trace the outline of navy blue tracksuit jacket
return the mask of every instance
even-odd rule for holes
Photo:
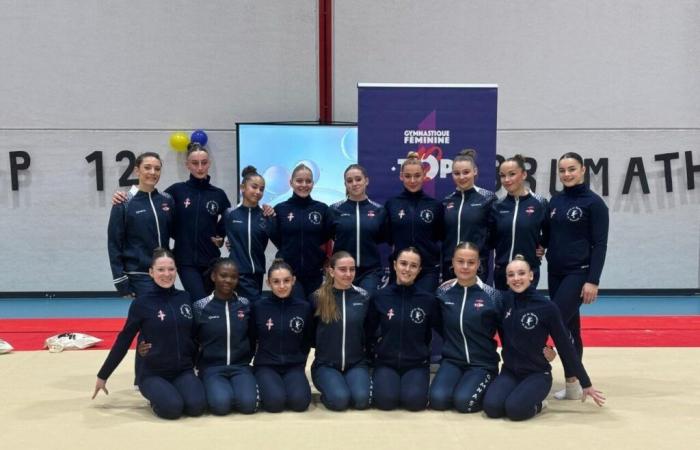
[[[497,199],[493,192],[478,187],[474,187],[465,191],[456,191],[446,197],[442,202],[444,209],[445,232],[442,246],[443,262],[449,266],[457,244],[461,242],[471,242],[478,246],[482,259],[487,256],[487,243],[489,216],[492,205]]]
[[[359,202],[347,199],[332,205],[329,209],[331,235],[334,240],[334,251],[346,251],[352,255],[355,260],[357,268],[360,273],[381,267],[381,262],[378,243],[387,241],[387,220],[386,211],[383,206],[368,199]]]
[[[276,217],[274,229],[271,238],[279,250],[277,256],[282,258],[291,265],[298,277],[317,276],[320,272],[326,257],[325,251],[321,248],[330,238],[328,211],[328,206],[309,197],[303,198],[294,194],[289,199],[275,206]]]
[[[257,343],[257,350],[254,360],[254,366],[272,366],[281,367],[306,364],[312,338],[312,316],[311,305],[305,299],[292,296],[284,299],[280,299],[270,292],[264,294],[252,304],[251,324],[253,336]]]
[[[143,370],[138,375],[142,378],[150,375],[173,376],[185,370],[192,369],[196,348],[193,338],[194,323],[191,300],[188,293],[172,288],[164,289],[154,284],[153,288],[147,293],[138,297],[131,303],[125,324],[97,376],[105,381],[111,375],[126,354],[135,336],[140,332],[140,340],[153,344],[147,355],[144,359]]]
[[[225,213],[223,219],[225,225],[226,235],[230,244],[230,256],[236,263],[241,274],[265,274],[265,250],[274,225],[273,218],[265,218],[261,207],[252,208],[239,205],[234,208],[229,208]]]
[[[456,279],[444,283],[437,289],[438,311],[437,328],[444,340],[442,351],[442,358],[461,367],[476,367],[498,372],[499,357],[495,335],[500,326],[500,314],[501,310],[500,295],[497,290],[480,282],[470,287],[461,286]]]
[[[572,344],[569,331],[565,328],[557,305],[538,293],[531,285],[527,290],[519,294],[510,291],[504,292],[501,315],[503,368],[507,369],[517,376],[526,376],[532,373],[551,373],[551,366],[544,356],[542,351],[550,335],[553,339],[557,350],[568,373],[575,375],[579,380],[582,387],[586,388],[591,386],[591,382]]]
[[[196,301],[193,305],[195,317],[195,334],[199,347],[199,353],[197,359],[197,367],[203,373],[210,367],[237,365],[249,365],[253,352],[253,345],[250,336],[249,320],[251,307],[248,299],[234,295],[234,299],[226,300],[219,299],[212,295]]]
[[[314,362],[314,366],[330,366],[342,372],[366,360],[365,323],[370,301],[367,291],[353,285],[349,289],[343,290],[333,289],[337,310],[340,314],[340,320],[324,323],[318,315],[314,316],[315,334],[315,345],[316,349]],[[316,304],[314,295],[311,300]]]
[[[175,222],[172,236],[175,242],[174,253],[178,265],[205,267],[209,265],[212,260],[220,256],[220,249],[210,239],[214,236],[225,236],[224,225],[220,218],[231,205],[224,191],[210,184],[210,177],[203,179],[198,179],[191,175],[188,181],[176,183],[167,188],[166,192],[173,197],[175,204]]]
[[[518,254],[522,255],[533,269],[540,266],[540,262],[535,253],[537,246],[546,242],[546,236],[542,236],[545,227],[547,202],[543,197],[533,193],[529,193],[521,197],[514,197],[509,194],[504,198],[494,202],[489,219],[489,246],[495,249],[495,264],[500,267],[504,267]]]
[[[155,190],[151,193],[139,191],[135,186],[128,191],[126,201],[112,206],[108,227],[108,250],[114,283],[117,288],[122,295],[128,294],[128,281],[127,274],[147,274],[151,265],[153,251],[159,247],[168,248],[174,217],[174,203],[172,198],[168,193],[162,194]]]
[[[548,261],[548,272],[554,275],[565,275],[575,273],[588,273],[586,281],[598,285],[606,256],[609,222],[609,216],[608,209],[604,201],[585,184],[580,184],[570,188],[566,188],[551,199],[548,208],[548,239],[546,256]]]
[[[376,331],[379,327],[379,337],[373,347],[374,360],[376,365],[383,365],[398,370],[414,368],[428,365],[430,358],[430,346],[432,334],[432,328],[436,319],[436,313],[437,304],[434,294],[417,289],[414,285],[406,286],[391,284],[386,287],[377,291],[371,300],[367,320],[368,341],[373,340]]]
[[[421,256],[422,267],[434,267],[440,265],[440,242],[443,238],[444,226],[444,216],[442,204],[438,201],[426,195],[422,190],[414,193],[405,189],[402,193],[388,200],[385,205],[389,224],[389,239],[394,249],[392,260],[397,256],[398,252],[410,246],[416,247]]]

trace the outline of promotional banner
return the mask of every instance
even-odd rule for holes
[[[409,151],[416,151],[422,159],[428,180],[424,186],[425,193],[440,200],[455,189],[451,176],[453,158],[463,149],[476,149],[479,173],[476,185],[493,191],[496,186],[495,181],[497,106],[497,85],[441,84],[373,84],[359,83],[358,87],[359,93],[358,122],[358,160],[367,170],[370,178],[369,195],[374,201],[383,202],[403,189],[399,176],[401,164]]]

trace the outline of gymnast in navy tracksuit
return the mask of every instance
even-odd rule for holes
[[[368,342],[376,340],[375,344],[369,346],[374,364],[373,379],[373,403],[378,409],[391,410],[401,406],[410,411],[417,411],[425,409],[428,401],[430,345],[437,304],[434,294],[419,289],[414,282],[420,270],[420,256],[415,248],[409,248],[399,252],[394,263],[397,280],[386,287],[377,291],[371,300],[367,321]],[[377,327],[380,330],[376,338]]]
[[[481,259],[477,275],[483,280],[487,280],[489,275],[487,242],[489,218],[489,214],[496,196],[493,192],[474,185],[478,173],[478,169],[475,161],[476,155],[474,150],[463,150],[453,159],[452,177],[456,187],[456,191],[447,196],[442,202],[444,210],[445,232],[442,244],[442,274],[445,281],[455,277],[451,264],[453,255],[458,242],[472,242],[478,246]]]
[[[215,287],[212,294],[195,302],[193,306],[195,317],[195,333],[199,348],[197,362],[198,374],[204,385],[209,410],[215,415],[225,415],[233,410],[246,414],[255,413],[257,406],[257,385],[250,363],[253,352],[253,342],[250,338],[250,303],[248,299],[237,294],[238,270],[234,262],[228,258],[220,258],[212,265],[211,276]]]
[[[294,269],[297,284],[295,288],[298,295],[306,298],[320,286],[322,281],[322,268],[327,256],[324,247],[330,237],[330,231],[327,205],[323,203],[312,199],[310,195],[313,187],[313,175],[311,169],[301,163],[294,169],[290,182],[294,194],[287,200],[275,206],[276,219],[271,238],[278,249],[277,257],[284,259]]]
[[[355,273],[355,261],[348,252],[341,251],[335,253],[331,258],[327,276],[322,285],[312,296],[312,301],[315,307],[314,321],[315,331],[315,357],[311,371],[313,382],[321,394],[321,401],[329,410],[342,411],[351,406],[357,409],[367,409],[370,403],[370,377],[366,359],[365,330],[365,321],[369,304],[369,296],[365,290],[352,284]]]
[[[153,285],[149,273],[153,252],[157,247],[168,248],[172,228],[174,203],[172,197],[166,193],[162,194],[157,191],[156,185],[160,177],[162,164],[158,153],[147,152],[137,156],[135,170],[139,181],[138,185],[131,188],[126,197],[126,201],[112,206],[108,227],[108,250],[114,285],[121,296],[132,297],[143,295]]]
[[[225,233],[222,215],[231,205],[227,196],[223,190],[210,184],[210,177],[208,173],[211,162],[207,149],[196,142],[188,146],[186,165],[190,172],[189,180],[171,185],[165,190],[175,199],[175,223],[173,235],[174,242],[174,252],[177,263],[179,276],[184,288],[197,300],[211,293],[213,285],[207,272],[212,261],[220,256],[220,251]]]
[[[499,358],[495,336],[500,324],[500,295],[497,290],[481,282],[477,276],[478,267],[480,263],[479,248],[476,244],[469,242],[462,242],[455,248],[452,262],[457,278],[446,282],[438,288],[437,297],[439,306],[436,326],[444,340],[440,367],[430,387],[430,405],[432,409],[445,410],[453,407],[464,414],[482,410],[482,400],[488,386],[495,378],[498,373]]]
[[[489,247],[495,248],[494,286],[500,290],[507,290],[505,271],[507,264],[512,260],[514,255],[519,254],[523,255],[532,268],[535,277],[533,283],[536,288],[538,283],[540,259],[537,255],[537,250],[547,238],[543,234],[546,218],[547,201],[542,197],[529,191],[524,184],[527,176],[524,158],[519,154],[502,162],[499,171],[501,182],[508,193],[505,197],[495,202],[491,210],[489,220]]]
[[[291,267],[284,260],[276,259],[268,271],[268,282],[272,293],[265,293],[252,303],[252,316],[251,325],[257,344],[257,349],[254,359],[255,373],[263,409],[269,412],[280,412],[286,409],[299,412],[307,410],[311,400],[310,386],[305,374],[305,367],[312,338],[312,313],[310,303],[305,299],[297,296],[293,291],[295,281]]]
[[[250,299],[258,298],[262,290],[263,277],[265,272],[265,252],[274,224],[274,218],[265,216],[264,212],[259,203],[264,193],[265,181],[253,166],[248,166],[242,170],[242,182],[240,187],[242,196],[241,203],[234,208],[228,209],[224,215],[226,234],[230,247],[230,256],[238,266],[240,276],[237,289],[237,294]]]
[[[154,412],[160,417],[168,419],[176,419],[183,415],[200,416],[206,408],[205,392],[201,382],[196,376],[193,369],[193,361],[196,351],[193,335],[194,323],[190,295],[186,292],[177,290],[173,287],[176,277],[176,268],[173,256],[168,250],[158,249],[154,252],[153,262],[150,271],[155,285],[144,294],[139,296],[131,303],[125,324],[103,365],[98,373],[93,399],[101,389],[107,394],[106,382],[126,354],[132,341],[138,332],[148,347],[143,366],[137,373],[139,389],[143,396],[149,400]]]
[[[583,347],[581,336],[579,309],[582,303],[590,304],[595,300],[606,254],[609,222],[608,208],[603,200],[584,183],[585,168],[582,157],[575,153],[566,153],[559,160],[559,177],[564,186],[564,191],[552,197],[548,210],[548,247],[546,255],[548,262],[548,284],[550,297],[560,310],[565,324],[571,333],[578,356],[582,357]],[[565,390],[555,394],[555,398],[564,398],[575,399],[580,398],[581,390],[573,372],[566,372],[567,384]]]
[[[334,251],[344,251],[349,253],[355,260],[357,267],[356,277],[354,283],[364,289],[371,295],[376,291],[383,273],[380,256],[379,247],[380,242],[386,241],[387,227],[387,220],[386,211],[383,206],[374,202],[367,197],[366,188],[369,182],[365,168],[357,164],[353,164],[346,168],[344,175],[347,199],[334,204],[329,208],[331,233],[334,243]]]
[[[443,207],[440,202],[425,194],[422,189],[423,182],[425,177],[421,161],[416,152],[410,152],[402,165],[400,177],[404,186],[403,192],[387,201],[385,206],[389,223],[389,239],[393,247],[392,262],[396,257],[398,252],[410,246],[415,247],[420,253],[422,264],[421,272],[415,282],[418,287],[428,292],[434,292],[438,286],[440,273],[440,242],[443,238],[444,226],[444,218]],[[396,275],[392,270],[392,281]]]
[[[544,401],[550,390],[552,384],[551,367],[543,354],[542,349],[550,335],[553,339],[555,344],[565,366],[578,377],[583,387],[583,398],[590,395],[599,407],[603,405],[605,399],[602,394],[594,388],[570,340],[568,331],[564,327],[558,307],[554,303],[537,293],[532,283],[534,275],[530,267],[521,255],[517,255],[515,260],[507,266],[507,280],[510,290],[504,294],[501,313],[501,328],[503,366],[500,373],[487,390],[483,403],[483,409],[490,418],[508,417],[512,420],[526,420],[540,412],[545,405]]]

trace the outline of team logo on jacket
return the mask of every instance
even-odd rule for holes
[[[430,223],[434,220],[434,215],[432,211],[430,210],[422,210],[420,213],[420,218],[426,223]]]
[[[160,320],[162,323],[167,315],[161,310],[159,310],[157,316]]]
[[[395,315],[393,308],[390,308],[387,313],[387,316],[390,321]]]
[[[567,211],[566,215],[568,220],[572,222],[576,222],[580,220],[582,218],[583,214],[582,210],[578,206],[574,206]]]
[[[367,217],[372,218],[376,216],[374,215],[376,215],[374,210],[369,210],[367,213]]]
[[[413,322],[417,324],[420,324],[424,322],[425,318],[425,313],[423,309],[419,307],[417,307],[412,309],[410,313],[410,317]]]
[[[191,201],[189,197],[187,197],[184,201],[183,203],[186,209],[187,208],[188,208],[191,203]]]
[[[538,316],[533,313],[525,313],[521,318],[521,326],[527,330],[531,330],[535,328],[537,326],[538,322]]]
[[[219,206],[217,202],[213,200],[211,200],[206,203],[206,209],[210,215],[217,215],[219,211]]]
[[[294,215],[291,211],[287,216],[288,221],[290,222],[294,219]]]
[[[271,330],[274,325],[273,319],[269,318],[268,319],[265,323],[266,328],[267,326],[268,331],[272,331]]]
[[[476,299],[474,302],[474,307],[478,309],[477,310],[485,306],[483,299]]]
[[[308,218],[311,223],[317,225],[321,223],[321,219],[322,217],[320,213],[316,211],[313,211],[309,214]]]
[[[534,206],[528,206],[525,211],[528,215],[534,214],[535,210]]]
[[[237,314],[237,318],[240,320],[246,319],[245,318],[245,312],[242,310],[238,310]]]
[[[163,211],[168,212],[170,210],[170,206],[166,203],[162,203],[161,208]]]
[[[398,213],[398,215],[399,219],[403,219],[403,218],[406,214],[404,210],[405,209],[400,209]]]
[[[303,330],[304,324],[304,320],[300,317],[299,316],[295,316],[290,320],[289,325],[290,329],[295,333],[300,334]]]
[[[180,311],[181,315],[188,319],[192,319],[192,311],[190,305],[184,304],[180,306]]]
[[[454,204],[455,203],[452,202],[448,203],[445,207],[446,209],[450,209],[454,208]]]

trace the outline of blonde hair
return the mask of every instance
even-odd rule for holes
[[[409,151],[406,156],[406,158],[402,164],[401,168],[402,173],[407,165],[418,165],[422,168],[422,163],[420,159],[420,157],[418,153],[414,151]]]
[[[322,322],[327,324],[342,319],[336,304],[333,290],[334,278],[327,274],[322,284],[317,291],[313,292],[316,300],[316,310],[314,315],[320,318]],[[338,251],[331,256],[329,263],[329,267],[334,269],[336,264],[340,259],[347,258],[352,258],[351,254],[345,251]]]

